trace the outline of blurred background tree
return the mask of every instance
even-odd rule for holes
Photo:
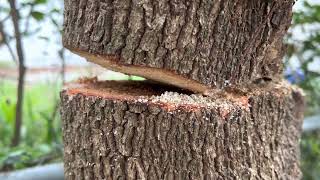
[[[138,79],[134,77],[130,77],[101,69],[96,66],[90,65],[80,58],[72,55],[62,47],[60,36],[63,16],[63,0],[1,0],[0,5],[0,171],[8,171],[62,160],[62,143],[58,103],[59,105],[59,92],[64,82],[72,80],[82,76],[99,75],[103,78],[110,79]],[[284,60],[285,64],[284,76],[290,82],[299,86],[304,89],[307,100],[306,116],[314,116],[316,124],[320,125],[320,4],[319,0],[303,0],[296,3],[293,24],[286,39],[288,47],[288,53]],[[301,162],[304,179],[320,179],[320,134],[318,129],[304,132],[301,142]],[[18,13],[13,13],[16,8]],[[14,26],[15,22],[18,28]]]
[[[16,82],[9,81],[5,78],[1,78],[0,99],[0,135],[1,139],[0,144],[0,161],[2,170],[9,170],[17,168],[21,168],[47,162],[61,157],[61,138],[60,127],[58,119],[58,88],[52,89],[39,84],[32,86],[25,84],[26,66],[26,59],[25,54],[30,53],[28,46],[23,40],[28,37],[36,36],[49,42],[50,36],[38,36],[43,26],[41,22],[49,21],[59,30],[61,27],[55,18],[54,14],[61,16],[62,12],[53,6],[48,6],[50,0],[27,0],[23,1],[9,0],[6,2],[1,0],[0,11],[0,44],[6,47],[16,67],[18,74]],[[25,91],[25,86],[29,86]],[[53,86],[60,86],[58,84]]]

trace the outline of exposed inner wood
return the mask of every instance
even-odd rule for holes
[[[177,87],[163,84],[159,84],[149,81],[98,81],[94,78],[92,79],[82,80],[73,83],[69,83],[65,88],[66,92],[71,95],[74,94],[83,94],[87,96],[100,97],[107,99],[134,101],[139,101],[152,104],[156,103],[167,107],[174,108],[180,107],[185,108],[195,108],[215,106],[225,105],[230,106],[238,106],[248,110],[249,106],[249,101],[250,97],[255,96],[269,92],[279,97],[292,92],[292,88],[284,81],[273,83],[259,87],[259,86],[239,92],[234,90],[220,91],[213,96],[207,97],[201,94],[194,94],[190,91],[178,88]]]
[[[140,102],[159,105],[168,109],[173,109],[180,108],[192,110],[193,109],[197,109],[215,104],[216,106],[217,102],[232,105],[231,101],[226,98],[220,97],[212,98],[206,97],[200,94],[194,94],[190,91],[182,89],[176,87],[163,84],[155,84],[154,82],[146,81],[97,81],[93,79],[82,82],[71,83],[67,85],[65,89],[66,93],[70,95],[82,94],[89,97],[100,97],[104,99],[108,99],[124,101],[136,102]]]
[[[134,75],[143,77],[149,79],[168,84],[177,86],[181,88],[188,89],[194,92],[204,93],[210,90],[211,88],[196,81],[191,79],[186,78],[181,75],[179,75],[168,70],[157,68],[148,67],[133,65],[126,65],[120,64],[120,59],[115,56],[109,56],[95,55],[88,53],[84,51],[76,50],[72,50],[72,52],[81,56],[85,58],[89,61],[111,70],[114,71],[119,72],[130,75]]]
[[[173,86],[161,84],[156,84],[153,82],[147,80],[145,81],[129,81],[125,80],[121,81],[99,81],[95,78],[87,78],[85,79],[81,79],[76,82],[73,82],[66,85],[65,89],[71,94],[75,94],[80,93],[88,95],[120,100],[124,99],[131,100],[138,99],[136,98],[148,99],[152,96],[159,96],[164,93],[168,91],[172,92],[176,92],[180,94],[184,94],[188,95],[192,94],[192,92],[178,88]]]

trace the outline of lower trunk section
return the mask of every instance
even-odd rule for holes
[[[61,110],[63,125],[65,152],[64,156],[65,166],[65,178],[69,180],[74,179],[216,179],[300,179],[298,141],[301,131],[303,108],[303,99],[299,90],[291,87],[283,82],[273,83],[242,92],[231,92],[222,94],[216,97],[206,97],[170,87],[156,85],[148,82],[119,82],[109,81],[105,82],[87,81],[68,86],[61,94],[62,103]]]

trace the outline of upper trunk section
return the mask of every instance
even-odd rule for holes
[[[147,78],[172,84],[195,91],[203,92],[212,87],[221,88],[230,85],[244,85],[250,83],[259,78],[267,77],[272,78],[282,72],[281,62],[283,51],[282,39],[290,25],[293,0],[159,0],[155,1],[145,0],[65,0],[64,28],[63,39],[64,46],[94,62],[110,69],[130,74],[140,75]],[[172,79],[167,78],[172,75]],[[186,79],[191,81],[186,83]]]

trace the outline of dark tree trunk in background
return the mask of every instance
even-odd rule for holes
[[[18,79],[17,96],[16,110],[15,117],[15,122],[14,135],[12,139],[12,146],[16,146],[20,143],[21,129],[22,124],[23,104],[24,86],[25,70],[24,57],[22,41],[21,37],[21,33],[19,25],[19,18],[20,20],[19,12],[17,9],[15,0],[8,0],[9,4],[10,4],[11,14],[12,21],[14,29],[14,33],[16,42],[16,51],[18,56],[19,66],[19,75]]]
[[[64,46],[76,53],[85,57],[90,61],[116,71],[137,75],[171,84],[198,92],[204,92],[211,87],[221,88],[227,86],[245,86],[260,78],[276,78],[282,72],[282,65],[283,49],[282,40],[291,22],[293,0],[168,0],[151,1],[109,0],[100,1],[94,0],[65,0],[65,10],[63,40]]]
[[[214,98],[197,95],[176,89],[143,82],[86,82],[70,85],[61,94],[61,110],[63,123],[64,143],[65,178],[69,180],[74,179],[173,179],[177,180],[196,179],[300,179],[301,175],[298,160],[298,140],[301,133],[301,129],[303,110],[303,99],[299,90],[288,86],[285,82],[273,83],[259,87],[258,86],[244,92],[226,92]]]

